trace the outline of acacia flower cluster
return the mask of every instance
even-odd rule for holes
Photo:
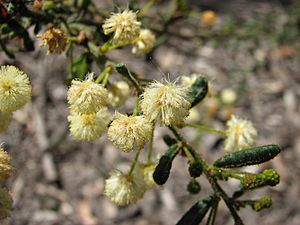
[[[106,19],[103,25],[102,25],[104,32],[105,35],[112,33],[114,33],[113,38],[113,43],[118,44],[125,44],[130,43],[139,37],[140,32],[141,22],[137,21],[137,17],[136,13],[130,10],[126,9],[121,13],[113,13],[110,18]]]
[[[135,39],[133,43],[134,45],[132,49],[132,53],[134,54],[138,54],[138,55],[147,53],[151,51],[155,44],[155,35],[148,29],[142,29],[140,32],[139,37],[136,39]]]
[[[109,177],[106,181],[105,188],[105,194],[116,204],[120,206],[123,206],[129,204],[135,203],[141,198],[142,198],[145,192],[145,183],[141,169],[137,165],[134,171],[131,175],[127,174],[125,174],[119,170],[115,170],[111,172]]]
[[[127,9],[122,12],[118,13],[112,13],[112,15],[104,21],[104,23],[102,26],[105,35],[113,33],[112,40],[112,44],[118,45],[133,44],[132,53],[139,55],[148,53],[151,51],[155,44],[156,39],[154,34],[148,29],[141,29],[141,23],[137,19],[137,13]]]
[[[191,105],[190,99],[188,93],[188,88],[165,81],[165,83],[155,82],[148,86],[143,94],[142,98],[141,107],[142,111],[147,118],[151,121],[158,121],[167,126],[174,125],[178,125],[182,123],[184,118],[188,116]]]
[[[115,118],[111,124],[108,130],[108,138],[120,149],[125,152],[129,152],[134,149],[141,149],[150,138],[152,130],[152,124],[143,116],[136,116],[132,115],[132,116],[123,115],[119,113],[116,113]]]
[[[12,113],[17,110],[23,106],[28,102],[31,97],[31,87],[30,82],[28,77],[25,73],[14,66],[1,66],[0,71],[0,133],[6,130],[12,118]]]
[[[250,147],[253,145],[255,140],[257,136],[257,132],[255,128],[253,126],[252,122],[247,120],[242,119],[234,115],[233,114],[231,118],[227,123],[228,128],[227,131],[227,137],[225,141],[225,145],[224,147],[225,151],[235,151]]]
[[[71,86],[68,91],[68,102],[70,105],[70,114],[68,117],[70,124],[70,131],[73,136],[81,140],[86,141],[91,141],[95,140],[101,136],[106,129],[108,123],[110,115],[106,106],[107,104],[108,92],[105,88],[98,84],[93,81],[94,75],[91,73],[87,75],[87,80],[81,81],[73,80]]]

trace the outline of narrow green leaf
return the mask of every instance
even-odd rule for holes
[[[193,107],[199,103],[204,99],[208,92],[208,80],[204,77],[198,77],[194,83],[192,85],[189,90],[189,95],[191,96],[192,100],[191,108],[192,107]]]
[[[271,145],[266,145],[245,149],[229,153],[226,154],[217,160],[215,161],[214,166],[224,168],[228,168],[241,167],[250,165],[254,165],[258,164],[263,163],[272,159],[280,153],[280,149],[278,145],[270,144]]]
[[[208,197],[203,199],[194,204],[183,216],[178,222],[176,225],[199,225],[200,223],[203,219],[211,206],[212,206],[214,198],[211,196]]]
[[[153,174],[153,178],[156,183],[160,185],[161,185],[165,184],[168,179],[172,165],[173,160],[178,153],[179,152],[179,148],[177,144],[173,144],[175,145],[170,146],[166,152],[160,159],[158,165],[157,165]]]

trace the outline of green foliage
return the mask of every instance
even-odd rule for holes
[[[240,167],[259,164],[270,160],[280,153],[280,148],[276,145],[263,145],[265,146],[260,146],[256,147],[233,152],[229,153],[226,154],[217,160],[215,161],[214,166],[224,168],[229,168]]]

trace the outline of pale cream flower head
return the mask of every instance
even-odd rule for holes
[[[156,167],[156,163],[152,163],[154,162],[140,165],[143,173],[144,180],[146,185],[146,189],[150,189],[154,187],[155,185],[156,187],[156,184],[153,178],[153,174]]]
[[[124,152],[129,152],[134,149],[141,149],[146,143],[150,139],[152,132],[152,124],[146,119],[142,116],[129,116],[121,114],[116,112],[115,118],[108,128],[108,137],[110,141]]]
[[[105,194],[111,201],[120,206],[122,206],[135,203],[140,199],[142,198],[146,190],[145,184],[141,170],[138,166],[136,166],[132,174],[130,175],[125,174],[118,170],[115,170],[111,172],[109,178],[106,180],[105,185]]]
[[[55,53],[59,54],[63,52],[65,49],[67,45],[67,38],[65,34],[62,30],[55,28],[51,28],[42,34],[36,35],[36,37],[42,39],[43,41],[43,43],[39,45],[42,46],[48,46],[48,50],[47,54],[51,54]]]
[[[31,97],[31,87],[29,79],[27,75],[22,71],[18,69],[14,66],[1,66],[0,71],[0,111],[5,112],[12,112],[20,108],[28,102]]]
[[[237,96],[236,92],[232,89],[231,88],[227,88],[223,90],[220,95],[220,99],[221,99],[223,103],[228,104],[232,104],[237,100]]]
[[[87,75],[87,79],[84,81],[79,81],[73,80],[71,86],[68,91],[68,102],[70,105],[71,110],[80,113],[97,113],[102,107],[107,105],[108,93],[108,91],[103,87],[99,84],[98,84],[93,81],[93,74],[91,73]]]
[[[12,113],[10,112],[1,112],[0,110],[0,133],[5,131],[8,127],[12,119]]]
[[[91,141],[95,140],[101,136],[106,129],[109,122],[110,115],[108,110],[106,107],[102,107],[97,113],[83,114],[82,114],[72,111],[68,117],[68,121],[70,122],[70,131],[71,135],[80,140],[85,141]]]
[[[224,146],[225,151],[234,151],[239,150],[250,147],[252,146],[257,136],[257,132],[253,125],[251,121],[245,120],[232,115],[231,119],[227,122],[228,129],[227,130],[227,138],[225,141],[225,148]]]
[[[142,96],[141,105],[142,111],[147,118],[151,121],[159,121],[163,124],[167,126],[173,125],[177,125],[182,123],[184,118],[188,116],[190,107],[191,107],[190,98],[188,94],[188,88],[172,83],[166,81],[163,83],[155,82],[148,86]]]
[[[12,169],[10,162],[11,159],[7,152],[2,148],[0,146],[0,181],[2,181],[6,180],[9,176]]]
[[[126,81],[118,81],[116,82],[112,82],[108,88],[108,94],[109,104],[116,108],[124,104],[125,102],[128,98],[130,94],[130,88]]]
[[[120,13],[113,13],[110,18],[106,19],[103,25],[102,25],[104,32],[105,35],[112,33],[114,33],[113,38],[113,43],[118,44],[125,44],[133,42],[135,39],[139,37],[140,31],[141,22],[137,21],[137,16],[136,12],[131,11],[127,9]]]
[[[135,54],[142,55],[140,54],[145,54],[151,51],[154,46],[155,42],[155,35],[148,29],[142,29],[139,36],[134,42],[134,46],[132,49],[132,53]]]

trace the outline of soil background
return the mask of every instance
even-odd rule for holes
[[[0,135],[0,141],[12,156],[13,174],[5,185],[10,189],[14,200],[14,209],[10,218],[0,222],[4,225],[139,225],[174,225],[189,207],[199,199],[211,193],[209,185],[203,177],[199,178],[203,190],[198,195],[190,195],[186,190],[186,186],[189,181],[185,157],[176,158],[170,177],[166,185],[148,191],[136,205],[120,208],[103,195],[104,183],[110,171],[115,168],[127,168],[129,160],[133,158],[133,154],[123,154],[110,143],[105,135],[95,142],[82,143],[69,136],[67,119],[68,111],[66,100],[67,88],[64,82],[68,74],[66,57],[62,55],[46,55],[45,49],[38,48],[36,41],[36,51],[29,53],[18,53],[15,60],[8,59],[4,54],[0,52],[0,64],[15,64],[29,75],[33,88],[32,101],[14,114],[14,119],[8,130]],[[246,224],[269,225],[298,225],[300,220],[300,205],[299,201],[300,189],[300,64],[299,47],[300,39],[298,34],[291,42],[280,43],[270,39],[271,32],[244,39],[229,35],[224,41],[213,37],[200,39],[173,37],[155,50],[151,63],[142,57],[133,56],[128,48],[112,51],[109,56],[117,62],[126,63],[129,68],[147,78],[161,79],[168,76],[171,80],[179,76],[194,73],[203,74],[208,77],[212,85],[212,92],[217,98],[223,88],[233,88],[239,96],[237,102],[229,107],[221,105],[212,117],[208,118],[203,114],[211,107],[210,100],[199,107],[200,120],[209,120],[211,125],[220,129],[224,128],[230,112],[252,121],[259,132],[256,145],[274,143],[282,147],[282,153],[270,162],[263,165],[247,168],[248,171],[260,171],[266,168],[275,168],[281,176],[281,182],[277,187],[258,190],[245,197],[258,198],[266,194],[272,195],[273,206],[258,213],[248,208],[239,212]],[[215,11],[221,21],[229,16],[243,22],[274,12],[270,25],[282,30],[290,15],[289,4],[293,1],[257,1],[234,0],[226,1],[190,1],[194,8],[200,10],[211,9]],[[221,136],[210,134],[201,134],[201,141],[197,140],[200,134],[190,129],[184,129],[185,136],[195,145],[204,158],[211,162],[223,153]],[[162,154],[166,147],[161,136],[169,131],[158,126],[156,130],[154,148],[156,153]],[[222,202],[217,219],[216,224],[231,225],[233,221],[225,205]],[[181,22],[170,28],[170,32],[193,36],[194,32]],[[222,183],[228,193],[239,184],[231,181]],[[120,111],[124,112],[134,103],[132,98]],[[110,1],[97,1],[100,7]]]

